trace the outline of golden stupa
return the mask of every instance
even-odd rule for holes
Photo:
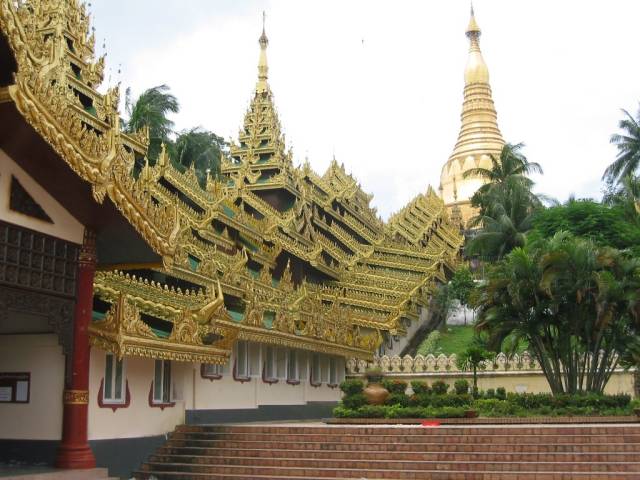
[[[462,225],[467,225],[469,219],[476,214],[471,206],[470,199],[483,182],[479,177],[464,178],[464,172],[477,167],[489,168],[491,164],[490,155],[499,158],[504,142],[497,123],[497,115],[492,97],[488,68],[482,56],[479,43],[481,31],[476,21],[472,6],[470,20],[466,33],[470,43],[469,55],[464,77],[465,83],[460,132],[454,150],[442,169],[440,185],[440,195],[451,214],[455,217],[461,217]]]

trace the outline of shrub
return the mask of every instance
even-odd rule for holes
[[[449,387],[449,385],[443,381],[439,380],[440,381],[435,381],[432,385],[432,390],[434,394],[439,395],[444,395],[446,394]]]
[[[345,396],[342,400],[342,404],[347,408],[352,409],[356,409],[363,406],[367,404],[367,400],[363,393],[359,393],[353,395]]]
[[[469,394],[447,394],[449,395],[434,396],[431,402],[431,406],[438,408],[439,407],[461,407],[465,406],[467,407],[473,405],[473,397]]]
[[[407,388],[407,382],[400,380],[383,380],[382,383],[383,387],[393,394],[393,393],[404,394]]]
[[[485,394],[485,398],[487,399],[491,399],[496,398],[495,390],[492,388],[490,388],[486,390]]]
[[[496,398],[500,399],[501,400],[506,400],[506,391],[504,387],[498,387],[496,390]]]
[[[404,407],[409,406],[410,400],[408,396],[403,393],[392,393],[386,398],[385,404],[390,405],[399,405]]]
[[[363,418],[384,418],[386,415],[387,407],[379,405],[364,405],[357,409],[357,413],[358,417]]]
[[[431,405],[431,400],[435,397],[432,395],[423,393],[421,394],[415,394],[409,397],[409,406],[415,406],[426,407]]]
[[[480,415],[490,417],[515,416],[521,416],[517,413],[521,412],[526,414],[527,411],[508,401],[492,398],[494,399],[481,399],[475,401],[474,406]]]
[[[348,396],[357,394],[362,393],[364,387],[364,383],[360,380],[351,379],[353,380],[345,380],[340,384],[340,388],[344,394]]]
[[[357,411],[352,409],[347,408],[340,406],[333,408],[333,416],[336,418],[356,418],[357,416]]]
[[[431,389],[427,383],[423,381],[412,381],[411,384],[412,389],[414,393],[414,394],[418,395],[423,394],[427,394],[431,393]]]
[[[463,394],[467,394],[469,391],[469,382],[466,380],[463,379],[455,381],[454,386],[455,392],[460,395]]]

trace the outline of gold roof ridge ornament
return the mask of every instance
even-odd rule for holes
[[[496,109],[493,101],[488,68],[481,51],[480,44],[481,30],[476,19],[473,6],[471,3],[470,18],[465,34],[469,42],[468,60],[464,72],[465,86],[460,131],[454,150],[442,169],[439,192],[449,212],[454,206],[458,206],[456,216],[461,213],[464,225],[475,213],[470,203],[470,199],[483,182],[480,178],[464,178],[464,173],[468,170],[479,167],[488,168],[491,164],[490,155],[498,157],[505,143],[498,126]]]

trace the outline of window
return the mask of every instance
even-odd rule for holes
[[[299,383],[300,378],[299,373],[298,352],[294,350],[289,350],[287,358],[287,370],[286,374],[287,378],[287,382],[294,384]]]
[[[267,346],[265,350],[264,378],[263,380],[267,381],[271,381],[275,380],[276,376],[276,348],[272,346]]]
[[[330,356],[329,361],[329,385],[335,386],[338,382],[337,377],[338,372],[337,371],[337,362],[336,358]]]
[[[249,368],[248,345],[246,341],[238,341],[236,345],[235,366],[235,377],[238,378],[249,379]]]
[[[261,345],[256,343],[248,343],[249,376],[259,378],[262,372]]]
[[[103,399],[104,403],[125,403],[125,385],[124,364],[123,359],[119,359],[113,354],[107,352],[106,356],[103,395]]]
[[[224,371],[224,366],[219,364],[201,364],[201,377],[206,378],[211,380],[218,379],[222,378]]]
[[[235,364],[234,380],[247,381],[252,377],[260,377],[261,373],[261,352],[259,344],[250,343],[246,341],[238,341],[236,345]]]
[[[319,354],[316,353],[312,355],[311,364],[311,386],[317,386],[321,385],[322,381],[321,376],[321,359]]]
[[[167,404],[171,403],[171,362],[168,360],[155,360],[155,369],[153,391],[153,403]]]
[[[276,378],[284,380],[288,379],[287,378],[287,363],[288,353],[286,349],[282,348],[278,348],[276,351],[275,366],[275,370]]]
[[[320,379],[321,383],[329,383],[329,359],[323,356],[321,358],[320,356],[321,366],[321,377]]]

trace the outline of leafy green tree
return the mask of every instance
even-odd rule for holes
[[[640,107],[636,119],[626,110],[622,110],[624,116],[618,125],[621,132],[612,135],[610,141],[617,146],[618,151],[618,155],[616,159],[604,172],[603,178],[612,184],[620,183],[625,177],[632,177],[637,174],[640,164]]]
[[[131,98],[130,88],[126,90],[125,108],[129,117],[125,125],[125,131],[131,133],[148,127],[149,133],[149,146],[147,156],[152,163],[157,159],[160,153],[162,143],[166,144],[170,153],[173,146],[172,138],[174,122],[168,118],[169,114],[179,112],[179,104],[177,98],[170,93],[168,85],[161,85],[149,89],[142,93],[134,102]]]
[[[514,250],[490,269],[484,282],[475,291],[473,301],[478,309],[477,329],[488,334],[490,348],[502,346],[509,337],[513,346],[524,340],[539,362],[553,393],[602,392],[612,373],[622,360],[633,361],[626,352],[639,352],[640,286],[640,261],[618,250],[596,245],[592,240],[576,237],[562,230],[553,236]]]
[[[452,296],[459,300],[461,306],[465,308],[465,325],[466,323],[466,309],[469,305],[470,296],[475,284],[473,275],[467,265],[463,265],[456,270],[450,281],[450,287]]]
[[[622,202],[614,205],[606,205],[590,200],[580,200],[570,199],[567,203],[537,211],[532,221],[533,225],[527,237],[532,241],[548,238],[563,230],[593,240],[598,246],[608,246],[618,249],[630,249],[636,256],[640,256],[640,223],[630,222],[626,206]]]
[[[175,153],[173,157],[176,163],[187,168],[193,166],[201,186],[205,184],[207,172],[212,176],[217,176],[220,172],[220,161],[222,153],[228,146],[224,139],[212,132],[204,130],[199,127],[183,131],[177,136],[175,143]]]
[[[531,226],[532,213],[542,206],[541,199],[531,191],[535,183],[528,177],[533,173],[542,173],[541,165],[529,161],[522,153],[523,143],[514,145],[506,144],[502,149],[500,158],[491,157],[491,168],[475,168],[466,172],[464,177],[479,177],[486,182],[477,191],[471,199],[473,205],[479,209],[479,215],[471,220],[471,225],[479,228],[467,246],[466,252],[468,256],[479,255],[490,260],[499,259],[515,248],[524,246],[527,232]]]

